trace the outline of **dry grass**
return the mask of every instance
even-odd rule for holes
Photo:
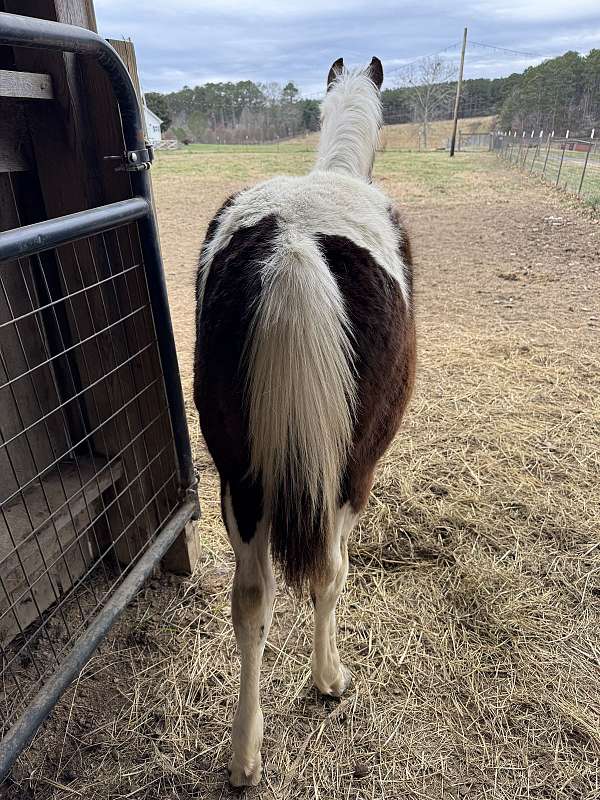
[[[421,130],[423,126],[418,123],[407,123],[403,124],[384,126],[382,133],[382,149],[418,150],[424,147]],[[446,147],[446,143],[451,136],[453,124],[451,120],[439,120],[430,124],[428,134],[427,148],[433,150]],[[463,133],[480,132],[487,132],[493,129],[494,116],[485,116],[460,120],[458,130]]]
[[[416,395],[400,435],[381,464],[372,500],[351,543],[351,571],[339,614],[340,649],[355,679],[342,703],[319,698],[309,682],[311,608],[280,591],[264,665],[265,775],[262,787],[247,792],[248,798],[480,800],[589,800],[600,797],[600,568],[598,483],[600,474],[599,245],[600,225],[491,160],[458,162],[443,192],[407,169],[386,177],[385,188],[399,199],[415,196],[405,209],[416,249],[420,368]],[[156,185],[168,277],[195,453],[201,476],[203,558],[191,579],[156,578],[137,599],[15,770],[14,798],[169,800],[232,797],[224,772],[239,674],[228,599],[233,563],[220,519],[217,477],[202,444],[190,397],[194,255],[208,217],[236,182],[162,174]]]
[[[423,149],[434,150],[446,147],[447,140],[451,137],[453,124],[451,120],[437,120],[429,124],[427,148],[424,148],[421,131],[423,126],[419,123],[409,123],[385,125],[381,135],[381,149],[386,150],[419,150]],[[493,129],[494,116],[484,116],[460,120],[458,130],[465,133],[478,132],[487,132]],[[314,149],[318,141],[318,132],[313,134],[298,136],[282,145],[284,147],[303,145],[307,148]]]

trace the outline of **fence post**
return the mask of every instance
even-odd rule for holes
[[[543,170],[542,171],[542,177],[545,177],[545,173],[548,159],[551,142],[551,134],[548,135],[548,136],[546,153]]]
[[[533,172],[533,168],[539,151],[539,142],[535,147],[534,156],[531,163],[530,170],[530,176]]]
[[[581,197],[581,192],[586,172],[589,158],[590,152],[592,148],[591,140],[587,151],[586,156],[583,167],[580,181],[577,194]]]
[[[565,139],[563,144],[561,158],[559,166],[555,185],[558,186],[563,163],[567,143]]]

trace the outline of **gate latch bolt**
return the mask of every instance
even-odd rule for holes
[[[153,146],[146,142],[146,146],[142,149],[125,151],[124,155],[112,156],[104,156],[105,160],[116,160],[120,163],[115,167],[115,171],[140,171],[149,169],[154,157]]]

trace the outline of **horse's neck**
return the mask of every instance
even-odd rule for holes
[[[381,117],[381,104],[378,96],[368,79],[360,75],[351,75],[333,88],[323,102],[322,127],[315,169],[346,173],[359,178],[369,178],[378,140]]]

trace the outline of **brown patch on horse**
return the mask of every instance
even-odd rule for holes
[[[398,249],[401,258],[405,266],[405,272],[407,283],[411,296],[413,288],[413,263],[412,250],[409,237],[399,209],[393,205],[388,208],[388,214],[391,221],[398,233],[399,242]]]
[[[244,397],[246,378],[244,351],[253,314],[254,303],[261,289],[259,266],[271,253],[278,226],[276,215],[269,215],[253,226],[237,229],[228,245],[216,254],[210,266],[205,285],[201,315],[198,307],[194,372],[194,400],[199,413],[201,429],[209,451],[220,474],[222,503],[228,485],[235,518],[241,538],[246,542],[251,540],[263,511],[262,486],[249,477],[250,463],[248,423]],[[208,228],[214,236],[221,210]],[[226,516],[222,507],[224,521]]]
[[[396,434],[411,394],[414,382],[416,354],[415,331],[412,310],[405,305],[397,282],[378,264],[370,253],[344,237],[320,235],[319,240],[322,251],[343,295],[347,313],[352,325],[358,402],[352,445],[342,485],[340,504],[350,501],[353,511],[358,512],[366,505],[372,485],[375,467]],[[402,244],[408,279],[412,272],[408,239],[403,231]]]

